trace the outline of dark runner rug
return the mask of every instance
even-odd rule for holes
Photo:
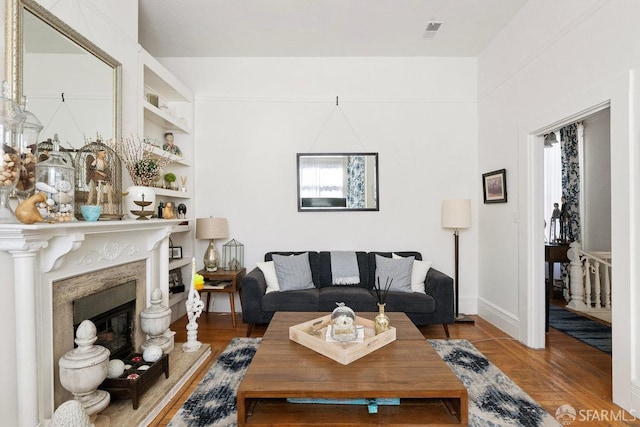
[[[476,427],[499,426],[524,426],[528,427],[549,426],[561,426],[558,422],[518,386],[488,360],[468,340],[428,340],[437,352],[456,374],[468,390],[469,400],[469,425]],[[260,342],[260,338],[234,338],[168,425],[170,427],[188,427],[233,426],[237,425],[236,410],[236,394],[237,388]]]
[[[551,304],[549,315],[549,325],[554,328],[571,336],[608,354],[612,354],[612,338],[611,327],[555,305]]]

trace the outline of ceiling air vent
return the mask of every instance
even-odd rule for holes
[[[443,23],[440,21],[430,21],[429,23],[428,21],[423,37],[425,39],[433,39]]]

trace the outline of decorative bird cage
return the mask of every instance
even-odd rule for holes
[[[234,239],[223,245],[223,270],[239,270],[244,268],[244,245]]]
[[[76,190],[75,194],[76,212],[80,212],[80,205],[98,205],[102,207],[101,219],[122,219],[122,163],[115,151],[106,145],[98,138],[96,142],[91,142],[77,151],[75,159]]]

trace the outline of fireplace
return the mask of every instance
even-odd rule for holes
[[[94,344],[104,347],[110,351],[110,358],[122,358],[133,352],[133,330],[136,302],[136,281],[130,281],[116,287],[95,293],[77,300],[73,301],[73,321],[74,337],[80,323],[85,320],[91,320],[97,328],[97,339]]]
[[[56,407],[73,396],[60,385],[59,377],[58,360],[67,352],[74,348],[75,327],[83,320],[98,316],[102,318],[101,322],[105,323],[109,319],[104,319],[105,314],[109,317],[109,313],[128,302],[133,302],[133,311],[130,316],[131,330],[128,336],[134,350],[140,349],[140,345],[146,337],[140,328],[139,315],[146,306],[147,297],[146,261],[138,261],[118,266],[106,268],[53,282],[53,330],[58,332],[54,336],[53,344],[54,350],[53,356],[54,372],[54,403]],[[82,308],[88,302],[89,308]],[[122,353],[129,350],[121,349]]]
[[[6,360],[16,360],[15,369],[5,374],[4,408],[16,408],[9,416],[11,425],[44,425],[51,417],[56,407],[72,395],[59,384],[58,361],[61,356],[74,348],[74,335],[73,302],[91,294],[134,281],[136,289],[135,310],[131,326],[134,351],[138,350],[146,337],[140,328],[139,314],[150,305],[150,293],[156,287],[162,291],[164,305],[169,305],[168,273],[169,267],[169,237],[182,220],[155,220],[145,221],[124,220],[120,221],[79,222],[60,224],[0,224],[0,263],[13,286],[15,328],[12,337],[15,347],[5,347],[1,353]],[[167,399],[179,389],[167,394]]]

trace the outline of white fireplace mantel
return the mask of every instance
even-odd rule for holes
[[[164,304],[168,306],[168,236],[182,220],[136,220],[85,222],[77,222],[66,224],[0,224],[0,250],[11,254],[13,261],[13,282],[15,294],[15,313],[17,332],[16,346],[17,368],[17,397],[19,426],[37,426],[53,414],[53,375],[51,367],[53,360],[51,320],[52,316],[51,289],[53,281],[140,260],[146,260],[147,270],[147,287],[158,285],[164,293]],[[147,289],[147,307],[152,289]]]

